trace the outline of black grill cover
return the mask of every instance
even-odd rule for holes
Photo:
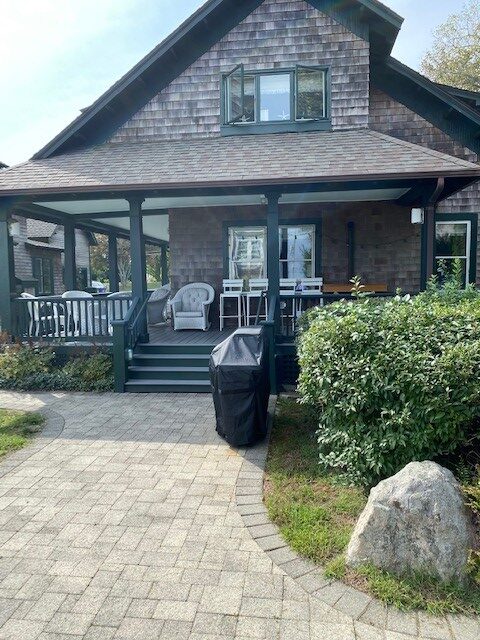
[[[270,389],[268,371],[267,340],[262,327],[240,328],[214,349],[210,358],[210,377],[216,414],[217,432],[230,444],[234,446],[252,445],[267,434],[267,418]]]

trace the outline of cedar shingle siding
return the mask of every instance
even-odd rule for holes
[[[332,124],[335,129],[368,127],[369,44],[328,16],[302,1],[289,2],[273,0],[267,0],[160,93],[113,135],[113,142],[157,139],[162,138],[172,139],[215,136],[220,134],[220,74],[231,70],[237,64],[244,63],[246,69],[255,70],[293,66],[297,63],[329,66],[331,70],[331,100]]]
[[[446,134],[417,114],[377,89],[372,89],[370,96],[370,127],[383,133],[394,136],[400,139],[433,149],[473,162],[478,163],[479,159],[475,153],[457,143]],[[438,212],[455,214],[470,213],[480,213],[480,183],[476,183],[442,202],[438,207]],[[477,246],[477,283],[480,283],[480,224]]]

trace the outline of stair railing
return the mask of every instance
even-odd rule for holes
[[[132,358],[134,350],[138,342],[149,340],[146,331],[146,310],[148,299],[148,295],[143,301],[139,298],[134,298],[132,302],[131,306],[123,320],[112,321],[113,333],[113,354],[114,368],[115,392],[124,392],[127,379],[128,365]]]

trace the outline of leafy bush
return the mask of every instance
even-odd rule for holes
[[[6,389],[32,391],[38,390],[89,391],[100,392],[113,390],[114,386],[112,357],[106,354],[98,353],[87,356],[80,356],[72,358],[62,367],[58,367],[53,364],[55,355],[53,350],[45,348],[33,348],[25,346],[7,346],[0,355],[0,388]]]
[[[35,375],[47,372],[52,362],[54,355],[52,351],[44,349],[34,348],[28,346],[13,345],[6,346],[0,356],[0,377],[6,380],[16,380]]]
[[[336,470],[344,480],[369,486],[395,473],[410,461],[430,459],[453,452],[461,441],[468,426],[480,413],[480,295],[470,289],[463,295],[456,291],[453,303],[451,297],[431,286],[428,291],[414,299],[397,297],[388,301],[363,298],[353,302],[342,302],[310,312],[299,341],[300,380],[299,388],[303,401],[320,412],[318,440],[321,467]]]

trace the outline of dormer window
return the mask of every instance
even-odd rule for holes
[[[327,70],[323,68],[299,65],[292,69],[247,72],[241,63],[223,77],[223,124],[222,131],[226,134],[254,132],[253,125],[263,132],[271,131],[327,128],[329,124],[327,97]]]

